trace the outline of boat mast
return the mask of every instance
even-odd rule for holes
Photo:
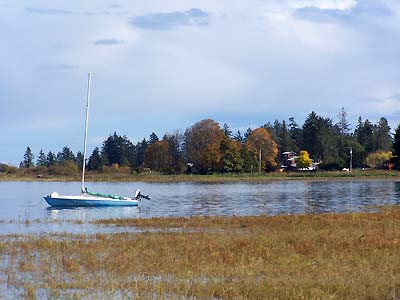
[[[91,82],[91,72],[89,72],[88,75],[87,94],[86,116],[85,125],[84,144],[83,160],[82,165],[82,179],[81,190],[83,194],[85,191],[84,183],[85,175],[86,156],[87,142],[88,121],[89,113],[90,90]]]

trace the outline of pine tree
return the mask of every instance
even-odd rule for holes
[[[82,152],[78,151],[75,158],[75,164],[77,165],[80,170],[82,170],[83,162],[84,157],[83,156]]]
[[[159,139],[157,135],[153,132],[152,132],[149,138],[149,143],[147,144],[151,145],[158,141],[159,141]]]
[[[62,150],[60,150],[62,151],[57,153],[57,162],[59,163],[68,162],[66,161],[71,161],[75,162],[75,156],[72,151],[68,146],[64,146]]]
[[[376,150],[392,151],[393,142],[390,131],[390,127],[389,127],[387,119],[383,117],[381,117],[378,123],[374,128],[375,151]]]
[[[393,146],[393,155],[394,153],[393,162],[396,169],[400,170],[400,123],[395,130]]]
[[[251,128],[249,127],[244,134],[243,143],[246,144],[249,136],[252,132]]]
[[[348,135],[348,134],[350,130],[350,125],[348,121],[347,120],[347,114],[343,106],[341,109],[341,110],[338,115],[339,120],[336,124],[338,127],[342,136]]]
[[[242,144],[244,144],[244,139],[240,131],[239,129],[233,138],[234,140]]]
[[[36,166],[46,166],[46,156],[43,151],[42,148],[39,153],[39,154],[38,158],[36,162]]]
[[[222,129],[226,137],[231,138],[232,134],[232,132],[227,124],[228,123],[224,123],[223,127]]]
[[[100,155],[100,152],[98,147],[96,147],[93,151],[88,161],[87,167],[88,165],[88,170],[101,170],[102,164],[102,159]]]
[[[56,164],[56,157],[53,152],[49,151],[46,158],[46,166],[48,167],[52,166]]]
[[[143,140],[139,143],[137,143],[136,148],[136,159],[135,166],[138,167],[143,167],[144,163],[146,150],[148,146],[148,143],[144,137]]]
[[[20,164],[20,168],[30,168],[34,166],[33,160],[34,162],[34,156],[32,152],[30,147],[28,146],[25,152],[23,160]]]

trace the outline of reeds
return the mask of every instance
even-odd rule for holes
[[[180,228],[177,232],[163,231],[150,231],[142,233],[98,234],[92,235],[46,235],[17,237],[4,236],[0,238],[0,278],[7,281],[7,287],[23,299],[228,299],[395,299],[400,293],[400,208],[394,207],[374,213],[244,217],[206,217],[127,220],[107,220],[98,223],[161,229]]]

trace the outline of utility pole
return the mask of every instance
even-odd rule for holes
[[[258,173],[261,174],[261,165],[262,151],[260,147],[259,152],[259,168]]]

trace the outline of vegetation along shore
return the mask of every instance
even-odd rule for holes
[[[142,182],[167,183],[182,182],[205,183],[229,183],[240,182],[259,183],[280,180],[400,180],[400,171],[392,170],[393,171],[383,170],[354,170],[353,172],[333,171],[301,172],[289,172],[279,173],[277,172],[260,174],[214,174],[210,175],[184,174],[172,174],[168,175],[160,173],[145,173],[137,174],[116,172],[106,173],[89,171],[86,175],[87,182]],[[80,173],[62,175],[50,174],[45,174],[33,172],[3,173],[0,172],[0,181],[38,181],[57,182],[62,181],[66,182],[81,181]]]
[[[187,128],[184,133],[177,131],[173,133],[165,133],[161,139],[154,133],[135,144],[125,135],[121,136],[115,132],[107,137],[100,147],[96,147],[86,161],[86,169],[92,172],[134,174],[150,172],[166,174],[229,174],[268,173],[294,171],[311,171],[320,170],[324,171],[362,169],[400,169],[400,124],[392,134],[387,119],[382,116],[376,124],[360,117],[354,130],[351,130],[346,118],[346,113],[343,108],[339,114],[339,120],[335,123],[333,119],[321,116],[312,111],[301,126],[293,119],[269,122],[255,129],[248,128],[245,132],[233,133],[226,123],[221,127],[215,120],[208,119],[202,120]],[[4,164],[0,165],[0,173],[34,173],[42,175],[74,176],[83,165],[83,155],[79,150],[76,154],[67,145],[58,152],[41,149],[36,156],[28,146],[19,167]]]
[[[22,235],[0,236],[0,283],[7,292],[6,297],[22,299],[260,299],[397,299],[400,293],[400,211],[397,206],[369,213],[240,217],[210,217],[102,220],[95,221],[98,225],[133,227],[140,229],[137,233],[78,235],[67,234],[55,235]]]

